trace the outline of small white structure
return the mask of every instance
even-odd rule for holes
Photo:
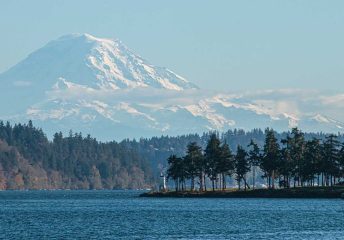
[[[166,177],[163,171],[162,171],[160,175],[159,191],[167,191],[166,181]]]

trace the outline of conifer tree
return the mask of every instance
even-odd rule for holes
[[[226,188],[226,178],[227,176],[231,176],[235,168],[234,156],[233,155],[227,143],[225,143],[220,147],[221,153],[221,155],[219,159],[218,168],[218,172],[221,174],[222,190],[225,190]]]
[[[202,191],[203,187],[203,183],[202,185],[203,179],[202,180],[203,172],[203,164],[204,164],[202,151],[201,147],[198,146],[196,142],[192,142],[188,144],[187,148],[187,152],[184,158],[184,160],[186,175],[190,180],[191,178],[191,190],[193,191],[195,187],[195,178],[198,176],[200,180],[200,188]]]
[[[340,145],[336,135],[332,134],[328,135],[323,143],[323,157],[325,169],[324,168],[325,176],[325,183],[327,186],[331,186],[335,184],[336,182],[336,176],[337,178],[340,174],[339,167],[340,166],[339,161],[339,149]]]
[[[261,163],[261,169],[264,171],[268,181],[268,187],[274,189],[275,187],[274,183],[275,179],[275,174],[278,167],[278,160],[280,156],[280,150],[279,145],[275,136],[273,129],[271,129],[267,128],[265,132],[266,135],[265,142],[263,150],[263,155]]]
[[[215,190],[215,182],[217,181],[218,169],[218,163],[221,157],[221,152],[220,141],[216,134],[212,134],[208,142],[205,150],[206,166],[206,172],[208,176],[212,182],[212,188],[214,192]]]
[[[250,143],[248,146],[250,149],[248,153],[248,160],[252,169],[252,177],[253,183],[252,181],[253,189],[255,189],[256,172],[256,168],[260,165],[261,159],[262,157],[260,153],[260,150],[257,144],[251,139]]]
[[[247,183],[245,175],[249,172],[250,168],[248,159],[247,158],[247,152],[239,145],[238,144],[237,151],[235,157],[235,167],[236,179],[238,183],[238,187],[240,191],[241,181],[243,180],[244,182],[244,186],[246,192],[247,185],[249,189],[249,187]]]
[[[182,183],[182,190],[184,190],[183,183],[185,175],[184,170],[185,169],[183,165],[183,159],[174,155],[172,155],[167,159],[169,167],[167,171],[167,177],[168,179],[172,179],[175,183],[176,192],[180,190],[180,186]]]
[[[290,145],[290,155],[293,165],[292,170],[292,174],[294,178],[294,187],[296,181],[298,186],[303,186],[304,179],[302,178],[303,172],[305,169],[303,168],[304,164],[302,163],[304,159],[303,159],[305,147],[305,143],[304,136],[303,132],[301,131],[297,128],[293,128],[291,132]]]

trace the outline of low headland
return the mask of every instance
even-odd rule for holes
[[[224,191],[197,191],[170,191],[150,192],[142,193],[139,197],[155,197],[159,198],[163,197],[182,198],[184,197],[189,198],[325,198],[333,198],[344,198],[344,186],[335,186],[331,187],[298,187],[294,188],[274,189],[269,189],[241,190],[237,190],[231,189]]]

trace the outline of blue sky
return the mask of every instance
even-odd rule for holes
[[[59,1],[34,0],[30,1],[0,0],[0,72],[4,71],[49,41],[67,33],[86,32],[99,37],[119,38],[129,47],[155,65],[166,66],[205,89],[233,91],[240,90],[271,89],[289,88],[314,89],[335,91],[344,90],[344,1],[319,1],[315,0],[303,1],[231,1],[227,0],[219,1],[184,0],[164,1],[89,1],[85,0]]]

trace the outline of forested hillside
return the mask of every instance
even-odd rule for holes
[[[70,132],[69,136],[64,137],[61,133],[56,133],[50,142],[41,129],[35,128],[31,121],[27,124],[19,124],[12,126],[8,123],[0,122],[0,189],[96,189],[145,188],[152,184],[153,178],[150,164],[147,159],[140,155],[134,150],[124,143],[111,142],[105,143],[100,142],[90,136],[83,137],[82,134]]]
[[[164,136],[146,139],[132,140],[127,139],[120,142],[111,141],[106,143],[98,141],[89,135],[84,136],[80,133],[70,132],[66,137],[61,133],[56,133],[50,141],[41,129],[34,127],[32,123],[11,125],[0,121],[0,189],[114,189],[129,188],[133,189],[151,187],[155,185],[161,169],[167,166],[167,158],[172,154],[179,156],[185,155],[187,145],[191,142],[195,142],[204,149],[211,133],[197,134],[192,134],[174,137]],[[247,132],[234,129],[218,135],[222,142],[226,142],[234,153],[238,144],[246,148],[252,138],[260,147],[264,144],[265,134],[260,128]],[[324,139],[326,135],[322,133],[305,133],[305,140],[314,138]],[[287,133],[275,133],[278,140],[286,137]],[[344,137],[340,134],[338,140],[343,141]]]

